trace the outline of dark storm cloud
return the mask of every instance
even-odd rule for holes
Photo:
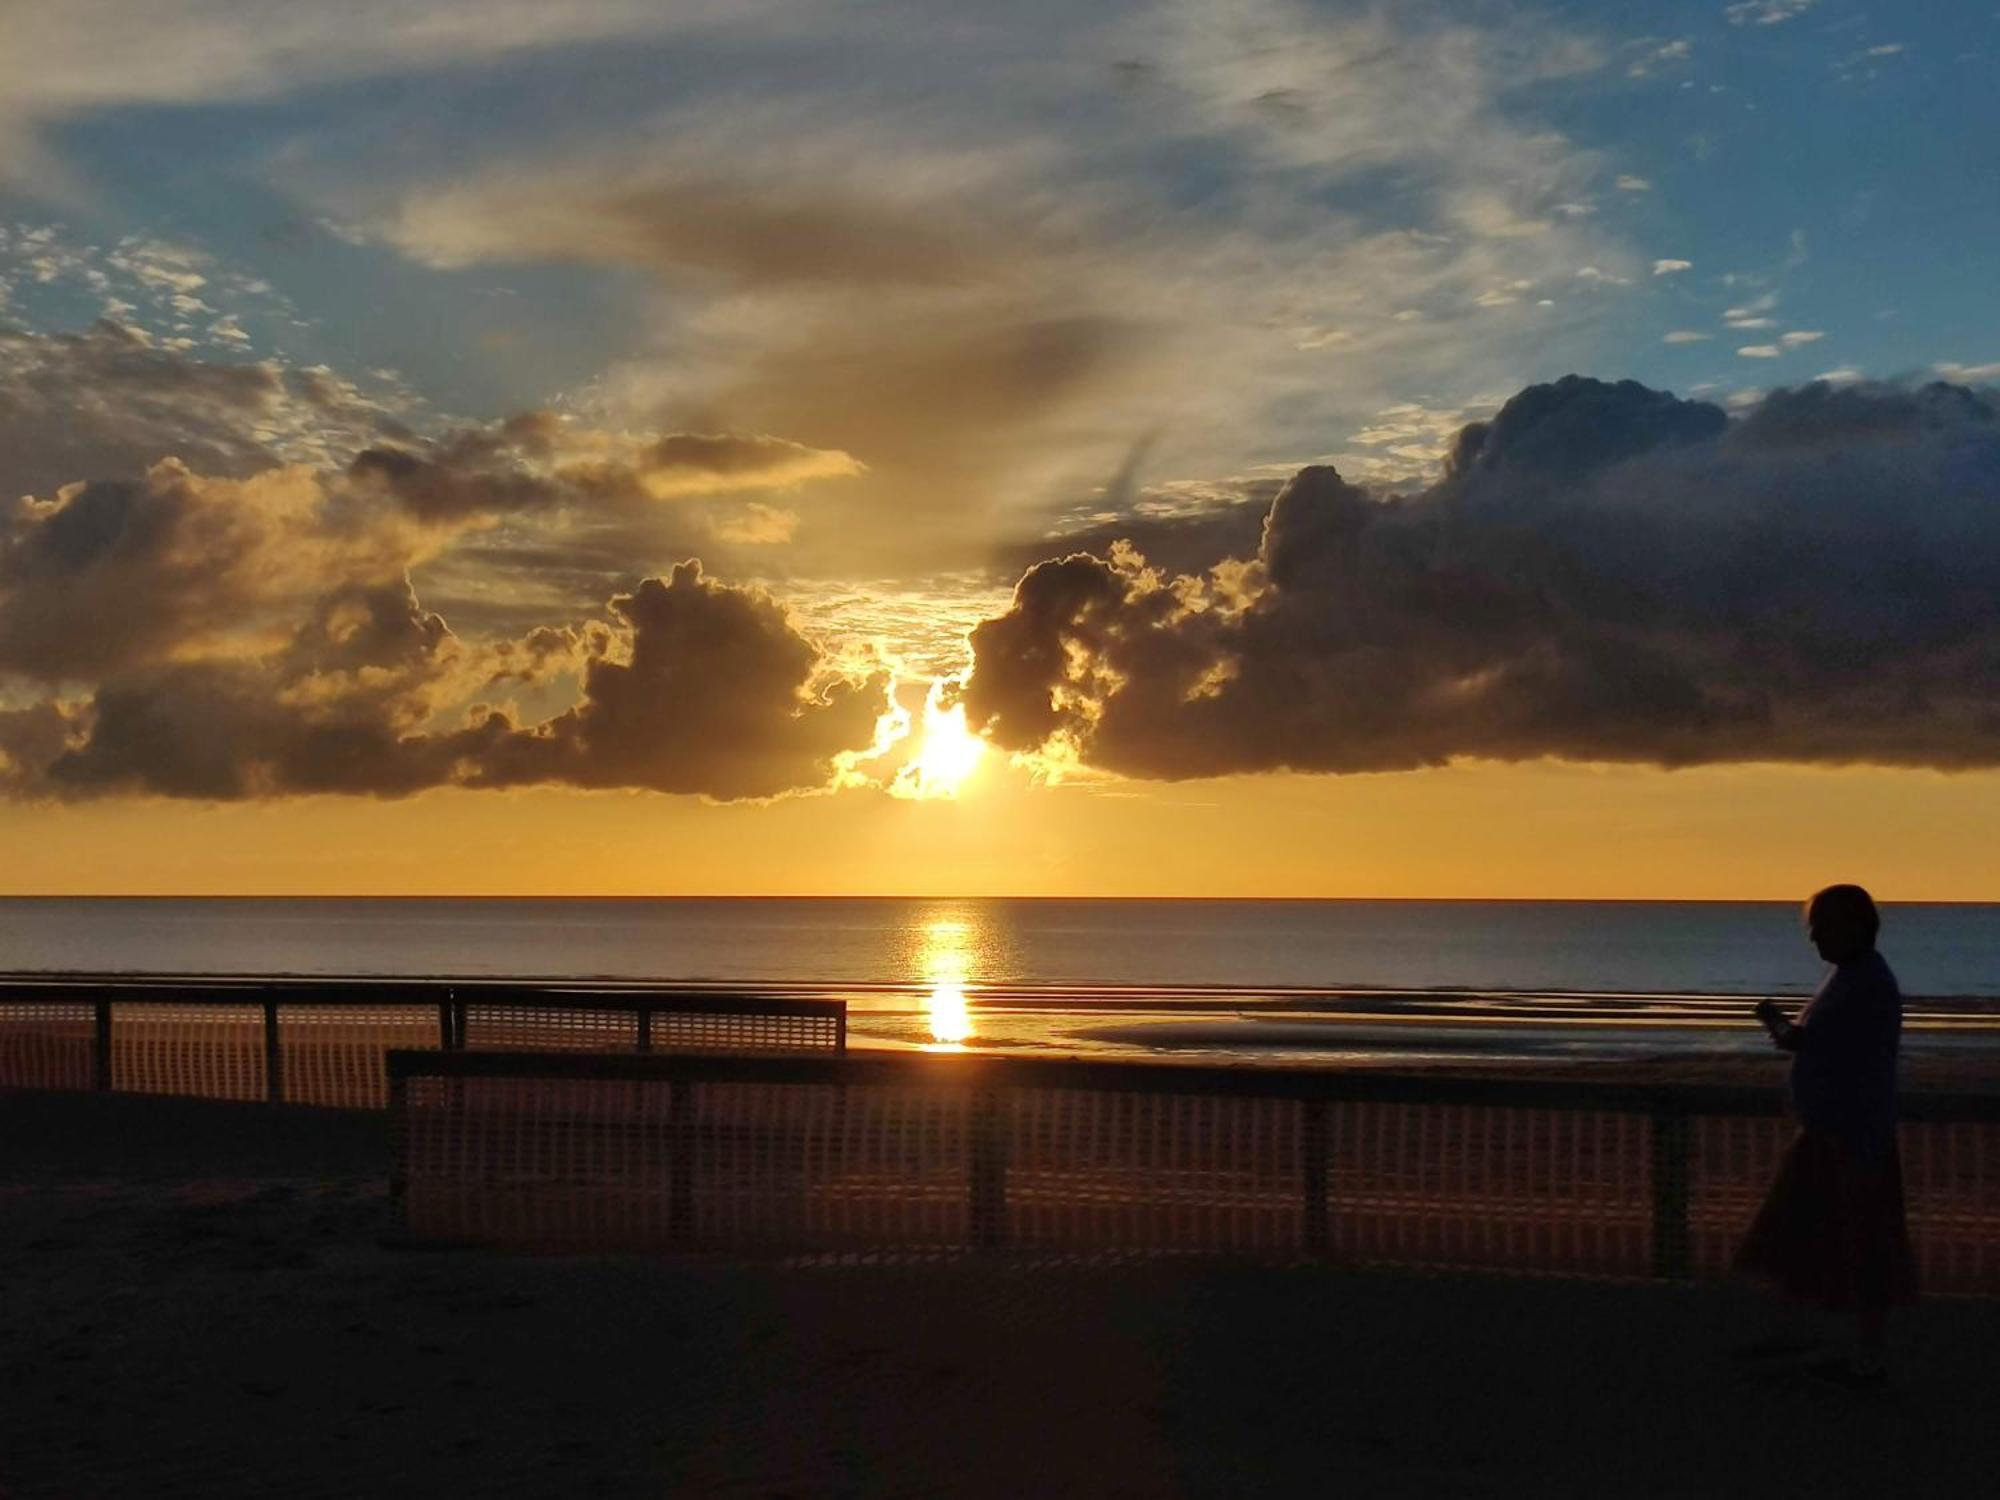
[[[1633,761],[1672,765],[1751,760],[1967,767],[2000,764],[2000,410],[1993,395],[1958,387],[1813,386],[1771,394],[1732,423],[1720,409],[1640,387],[1571,378],[1522,391],[1491,421],[1464,430],[1437,485],[1415,496],[1380,501],[1323,467],[1301,470],[1272,504],[1254,560],[1203,578],[1168,578],[1133,553],[1045,561],[1022,577],[1011,609],[973,632],[975,666],[964,692],[971,722],[1014,749],[1065,736],[1087,762],[1130,775],[1172,778],[1277,769],[1356,771],[1432,766],[1459,756]]]
[[[692,561],[610,602],[617,623],[543,629],[503,649],[476,652],[464,647],[404,583],[338,590],[318,601],[285,647],[267,656],[168,662],[128,671],[101,682],[87,703],[67,713],[50,704],[0,718],[1,777],[16,795],[148,794],[215,801],[332,793],[400,796],[438,786],[497,787],[537,784],[646,789],[729,799],[764,798],[827,786],[842,752],[866,749],[887,703],[887,677],[856,679],[837,672],[766,594],[709,580]],[[513,680],[532,683],[564,669],[581,669],[584,690],[574,706],[536,727],[521,727],[505,710],[484,709],[462,730],[426,725],[450,695]]]

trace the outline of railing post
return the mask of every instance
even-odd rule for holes
[[[266,1099],[270,1104],[282,1103],[284,1096],[278,1001],[266,998],[263,1006],[264,1016],[264,1050],[266,1073]]]
[[[836,1017],[835,1053],[844,1054],[847,1049],[847,1025],[846,1002],[842,1001]]]
[[[1303,1247],[1308,1256],[1324,1256],[1329,1252],[1331,1241],[1328,1196],[1329,1157],[1329,1104],[1322,1098],[1308,1098],[1301,1101],[1301,1174]]]
[[[1651,1113],[1652,1275],[1661,1278],[1681,1278],[1691,1274],[1689,1208],[1689,1121],[1686,1112],[1670,1095],[1656,1095]]]
[[[391,1156],[388,1190],[393,1222],[398,1232],[406,1236],[409,1228],[407,1202],[409,1171],[408,1163],[409,1153],[408,1084],[406,1077],[392,1070],[388,1082],[388,1105],[390,1114]]]
[[[1007,1170],[1004,1097],[999,1089],[981,1089],[974,1093],[970,1114],[969,1225],[971,1239],[975,1248],[988,1249],[1002,1247],[1008,1239],[1006,1174]]]
[[[112,1049],[112,1002],[101,998],[94,1003],[94,1017],[92,1072],[94,1090],[109,1091],[113,1088]]]
[[[643,1053],[652,1051],[652,1009],[642,1006],[637,1012],[637,1031],[636,1050]]]
[[[693,1085],[690,1080],[679,1078],[669,1081],[669,1181],[668,1212],[670,1241],[678,1246],[690,1246],[695,1238],[694,1189],[694,1151],[695,1145]]]

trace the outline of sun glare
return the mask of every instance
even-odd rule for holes
[[[966,921],[947,919],[929,922],[923,933],[920,961],[925,980],[929,982],[928,1023],[934,1050],[960,1050],[973,1033],[966,989],[972,967],[971,931]]]
[[[942,706],[943,682],[933,683],[924,705],[917,749],[908,764],[898,774],[893,789],[900,795],[916,798],[954,797],[978,769],[986,750],[985,742],[967,728],[963,705]]]

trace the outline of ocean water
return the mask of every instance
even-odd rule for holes
[[[1559,1052],[1587,1056],[1762,1045],[1741,997],[1807,995],[1823,974],[1791,903],[785,899],[0,899],[0,971],[635,978],[796,987],[848,996],[856,1041],[918,1046],[941,1039],[1001,1047],[1231,1056],[1443,1055]],[[1885,908],[1882,944],[1910,996],[1913,1045],[1985,1045],[1999,1034],[2000,976],[2000,905],[1900,905]]]

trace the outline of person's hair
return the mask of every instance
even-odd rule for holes
[[[1856,928],[1865,933],[1872,944],[1880,930],[1880,917],[1873,899],[1862,886],[1851,884],[1835,884],[1816,892],[1806,903],[1805,916],[1809,926],[1815,918],[1825,918]]]

